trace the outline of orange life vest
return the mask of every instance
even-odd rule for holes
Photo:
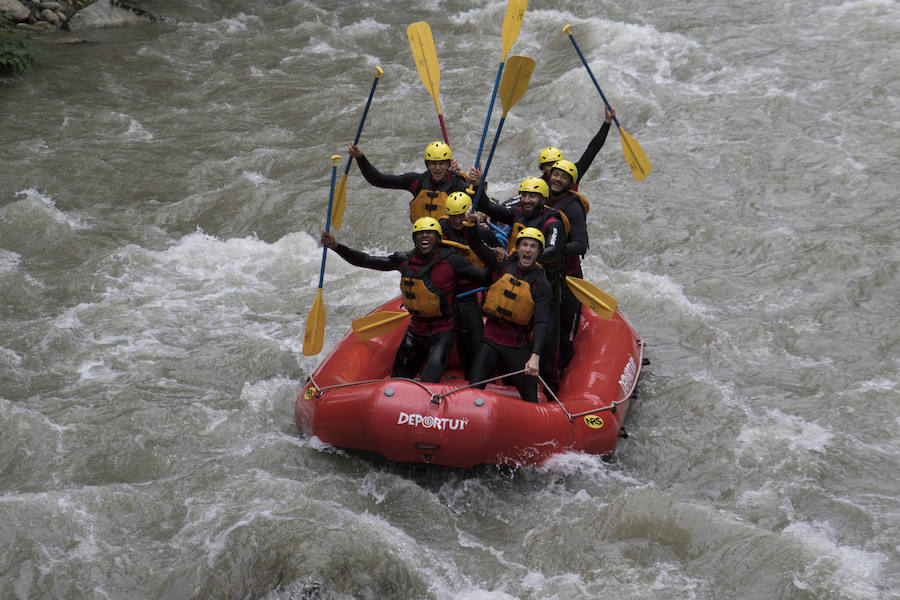
[[[451,307],[447,297],[444,293],[433,285],[430,279],[430,272],[434,266],[446,259],[448,255],[454,251],[449,248],[437,248],[434,257],[417,272],[413,272],[409,265],[408,259],[402,266],[400,286],[403,303],[406,308],[413,316],[426,318],[447,316],[451,314]]]
[[[445,201],[449,194],[460,189],[460,179],[468,183],[466,175],[460,172],[451,172],[447,180],[435,187],[430,178],[430,174],[426,172],[421,177],[417,194],[410,203],[410,221],[414,223],[419,218],[428,216],[438,219],[445,217]]]
[[[519,325],[526,326],[530,324],[534,315],[535,304],[529,282],[520,279],[509,273],[505,273],[488,288],[482,308],[483,313],[490,315],[503,321],[509,321]]]

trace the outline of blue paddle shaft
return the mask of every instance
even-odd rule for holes
[[[473,212],[476,210],[481,197],[486,180],[490,164],[492,160],[503,125],[505,121],[505,114],[500,120],[498,124],[498,128],[493,140],[492,144],[479,185],[473,204]]]
[[[475,294],[479,292],[484,291],[488,288],[485,287],[480,287],[470,290],[457,294],[456,298],[464,298]]]
[[[608,102],[588,64],[573,35],[569,32],[568,36],[585,67],[591,79],[599,93],[605,105],[610,108],[609,102]],[[613,118],[618,129],[621,126],[617,118],[613,116]]]
[[[499,65],[497,74],[484,126],[476,157],[475,164],[476,169],[480,165],[480,161],[486,136],[496,97],[498,91],[505,62],[501,61]]]
[[[331,182],[330,187],[330,192],[325,229],[326,232],[330,232],[330,228],[334,194],[336,182],[337,165],[335,163],[332,168]],[[324,274],[328,247],[323,244],[323,250],[318,288],[321,289],[323,286]]]
[[[376,76],[373,82],[357,131],[353,142],[355,146],[359,141],[370,105],[373,98],[376,87],[379,80],[379,76]],[[353,156],[347,158],[348,160],[344,171],[344,175],[348,174],[352,164]]]

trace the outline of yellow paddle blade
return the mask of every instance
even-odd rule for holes
[[[651,172],[652,166],[638,142],[621,127],[619,127],[623,154],[636,180],[641,181]]]
[[[610,318],[617,311],[617,301],[611,296],[601,290],[589,282],[572,276],[566,276],[566,282],[569,288],[578,300],[589,308],[602,318]]]
[[[320,287],[306,322],[302,352],[306,356],[313,356],[318,354],[322,349],[324,341],[324,330],[326,321],[326,317],[323,300],[322,288]]]
[[[408,26],[407,32],[412,52],[420,78],[434,100],[438,113],[441,113],[439,101],[440,77],[440,70],[435,47],[430,26],[425,22],[417,22]]]
[[[527,5],[527,0],[509,0],[506,11],[502,31],[502,53],[501,62],[504,62],[508,53],[515,41],[520,31]]]
[[[338,183],[335,189],[334,196],[334,203],[332,209],[332,216],[331,227],[338,230],[341,226],[346,206],[346,187],[348,176],[346,172]]]
[[[535,62],[532,58],[524,56],[511,56],[506,64],[502,77],[500,87],[500,93],[503,109],[502,117],[505,117],[514,104],[518,102],[524,94],[527,89],[529,81],[535,66]]]
[[[364,340],[368,340],[390,332],[406,319],[411,314],[406,311],[394,312],[396,311],[379,311],[353,320],[352,325],[352,329],[359,339]]]

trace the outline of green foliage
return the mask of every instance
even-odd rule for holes
[[[35,61],[24,40],[28,37],[29,33],[15,28],[7,13],[0,11],[0,75],[6,75],[26,72]]]

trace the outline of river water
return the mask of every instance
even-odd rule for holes
[[[565,454],[539,469],[455,471],[387,464],[332,449],[299,432],[293,420],[294,399],[308,375],[358,317],[396,294],[396,275],[356,269],[330,254],[323,291],[327,317],[325,353],[298,358],[306,318],[316,294],[332,154],[346,152],[378,66],[384,68],[360,143],[377,168],[393,173],[422,169],[421,150],[441,135],[434,104],[417,75],[404,29],[412,21],[430,22],[441,64],[441,101],[451,143],[465,169],[473,163],[500,55],[504,1],[199,0],[190,4],[158,0],[141,5],[172,20],[74,31],[89,44],[57,45],[51,33],[35,41],[39,64],[28,75],[0,87],[0,329],[0,598],[528,599],[867,599],[900,597],[898,310],[900,147],[900,3],[882,0],[657,3],[648,0],[531,2],[513,51],[538,62],[527,93],[508,113],[489,176],[495,196],[511,195],[523,177],[536,172],[536,152],[552,143],[576,159],[602,120],[602,103],[562,28],[568,23],[626,131],[639,141],[655,169],[644,182],[632,179],[615,129],[580,187],[592,202],[587,278],[613,295],[646,342],[647,366],[615,458]],[[353,166],[340,242],[380,253],[409,248],[405,194],[368,187]],[[499,99],[487,146],[500,118]]]

